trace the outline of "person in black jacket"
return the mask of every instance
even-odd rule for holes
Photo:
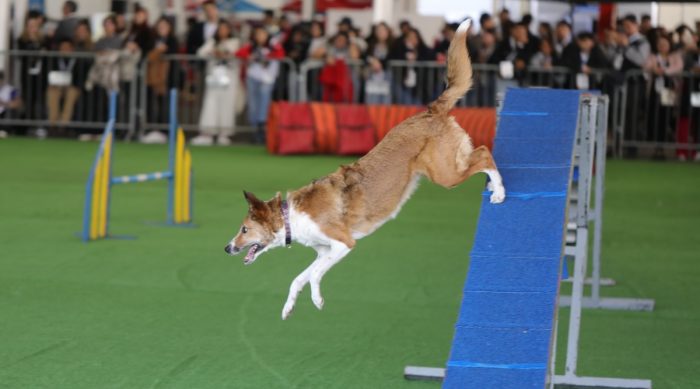
[[[588,85],[572,82],[569,84],[581,88],[589,89],[598,86],[591,74],[594,69],[600,70],[609,69],[610,65],[602,49],[595,43],[595,39],[593,34],[588,32],[581,32],[576,38],[575,42],[569,45],[563,50],[560,64],[570,69],[574,78],[578,74],[584,74],[589,75]]]
[[[76,15],[78,8],[76,1],[69,0],[64,3],[62,8],[63,18],[58,23],[53,36],[54,44],[54,48],[58,49],[59,43],[68,39],[72,39],[76,28],[80,20]]]
[[[197,50],[206,42],[213,37],[218,27],[220,19],[219,11],[215,0],[207,0],[202,3],[202,8],[205,16],[205,20],[194,24],[188,33],[187,37],[186,48],[188,54],[196,54]]]
[[[517,23],[511,28],[509,38],[503,40],[499,43],[491,57],[489,59],[488,63],[494,64],[498,64],[505,61],[512,62],[515,72],[515,77],[518,79],[522,78],[531,59],[538,50],[537,44],[529,39],[528,32],[526,25],[522,23]]]
[[[17,41],[17,50],[28,52],[19,56],[20,60],[20,94],[23,100],[25,111],[26,119],[42,119],[44,110],[43,99],[46,86],[46,73],[44,68],[46,65],[42,59],[40,51],[47,49],[47,42],[41,32],[41,22],[43,15],[39,14],[30,14],[25,21],[24,29]]]

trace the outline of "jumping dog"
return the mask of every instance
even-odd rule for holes
[[[448,113],[472,85],[472,69],[466,42],[469,19],[460,25],[449,47],[447,58],[447,88],[426,110],[403,121],[366,155],[354,163],[341,167],[333,173],[297,190],[288,192],[285,199],[278,193],[270,201],[262,201],[251,193],[243,192],[250,207],[238,233],[224,249],[228,254],[235,255],[247,248],[243,263],[250,265],[263,253],[273,248],[288,245],[294,241],[313,248],[317,253],[317,259],[292,281],[281,319],[288,318],[303,287],[309,282],[313,304],[320,310],[325,303],[320,290],[320,283],[324,275],[354,248],[357,240],[369,235],[389,220],[395,218],[404,204],[414,192],[421,177],[447,188],[455,187],[476,173],[485,172],[489,178],[487,189],[492,192],[490,198],[491,203],[502,203],[506,197],[500,174],[489,150],[483,146],[474,149],[468,135]]]

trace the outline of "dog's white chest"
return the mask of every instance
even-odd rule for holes
[[[322,245],[325,246],[329,245],[330,238],[323,233],[317,223],[313,221],[309,215],[303,212],[298,212],[291,207],[290,208],[290,227],[294,241],[306,246],[314,247]]]

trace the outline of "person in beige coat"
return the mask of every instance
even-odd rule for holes
[[[223,20],[219,22],[216,33],[197,51],[197,55],[208,58],[206,77],[206,83],[203,106],[200,116],[200,134],[190,142],[194,145],[212,145],[215,137],[218,145],[229,145],[235,128],[236,103],[238,99],[238,68],[234,53],[239,49],[239,39],[232,37],[232,29],[229,23]]]

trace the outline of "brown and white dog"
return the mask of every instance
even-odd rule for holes
[[[233,256],[248,248],[244,263],[251,264],[264,252],[273,248],[291,244],[292,240],[316,249],[317,259],[293,280],[282,313],[283,320],[291,314],[298,296],[304,286],[310,283],[312,300],[317,308],[322,309],[324,302],[320,290],[320,282],[324,275],[354,248],[357,240],[372,233],[387,221],[394,218],[415,190],[421,176],[447,188],[452,188],[476,173],[483,172],[491,179],[487,187],[492,193],[490,199],[491,203],[499,203],[505,200],[505,188],[489,149],[483,146],[474,149],[468,135],[448,113],[472,85],[472,70],[466,43],[469,20],[460,25],[448,51],[447,88],[425,111],[407,119],[396,127],[366,155],[353,164],[342,166],[335,172],[295,191],[288,192],[285,201],[279,192],[270,201],[261,201],[252,194],[243,192],[250,207],[239,232],[226,247],[225,251]]]

